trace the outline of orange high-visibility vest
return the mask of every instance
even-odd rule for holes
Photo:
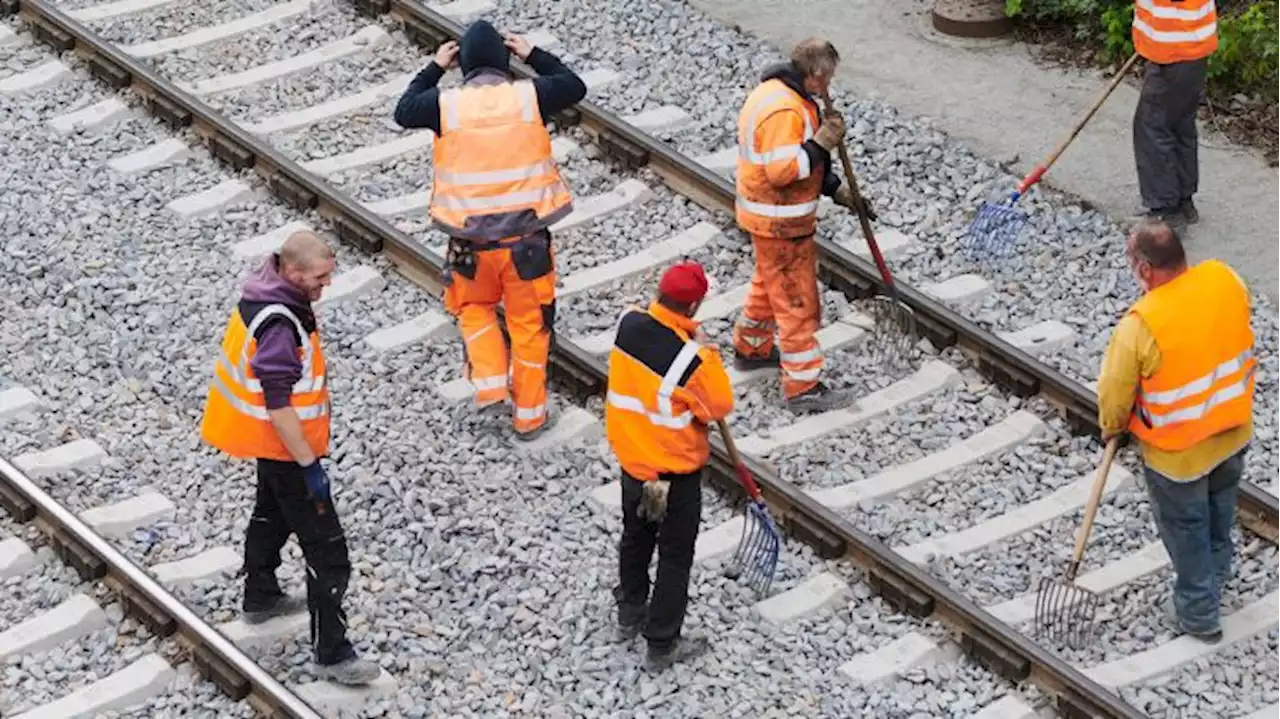
[[[1247,291],[1239,279],[1223,262],[1207,259],[1182,275],[1148,293],[1129,310],[1140,317],[1155,339],[1161,358],[1159,370],[1151,377],[1142,379],[1134,412],[1127,427],[1134,436],[1164,451],[1185,450],[1213,435],[1247,423],[1252,416],[1256,364]]]
[[[796,238],[813,234],[816,229],[816,215],[825,169],[811,167],[810,157],[801,145],[815,135],[819,120],[816,105],[801,96],[779,79],[771,79],[759,85],[748,97],[739,115],[735,208],[737,222],[743,230],[753,235],[778,238]]]
[[[709,460],[708,427],[696,417],[692,408],[699,404],[718,417],[729,414],[734,400],[731,386],[718,353],[691,340],[672,311],[653,302],[647,312],[636,308],[625,311],[619,322],[616,340],[608,360],[608,386],[605,413],[607,439],[623,470],[638,480],[649,481],[664,473],[687,474],[703,468]],[[689,388],[693,385],[705,394],[701,397]]]
[[[444,91],[440,96],[441,130],[433,148],[434,180],[428,211],[438,227],[455,237],[489,241],[530,234],[554,224],[572,210],[572,199],[553,158],[551,138],[542,120],[534,86],[527,80],[489,85],[470,85]]]
[[[1131,34],[1136,52],[1149,61],[1164,64],[1201,59],[1213,53],[1218,47],[1215,0],[1135,0]]]
[[[234,457],[294,461],[293,457],[278,436],[269,416],[262,387],[250,364],[257,350],[255,334],[265,321],[273,317],[284,317],[291,321],[302,342],[298,349],[302,365],[302,376],[292,389],[290,403],[300,419],[305,439],[316,457],[327,456],[330,435],[329,398],[325,376],[326,366],[317,330],[308,333],[295,313],[283,304],[266,305],[245,323],[238,308],[231,314],[206,399],[201,431],[203,441]]]

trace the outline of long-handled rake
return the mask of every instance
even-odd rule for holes
[[[743,516],[743,528],[735,555],[725,570],[726,577],[737,579],[745,570],[748,584],[760,597],[767,593],[775,575],[781,544],[780,534],[757,485],[741,459],[726,423],[721,419],[717,424],[739,480],[750,498]]]
[[[1034,621],[1036,636],[1058,641],[1065,641],[1070,647],[1079,648],[1094,634],[1096,610],[1100,600],[1097,594],[1074,583],[1107,479],[1108,473],[1119,444],[1119,435],[1108,442],[1086,505],[1082,526],[1077,534],[1073,556],[1062,581],[1042,578],[1037,592]]]
[[[846,182],[850,187],[863,236],[866,240],[885,287],[887,295],[873,297],[868,306],[868,315],[874,322],[876,330],[869,339],[868,344],[873,358],[879,363],[889,365],[900,365],[911,356],[916,344],[916,325],[913,310],[900,300],[891,274],[875,239],[871,224],[866,212],[847,149],[843,143],[839,143],[838,149]],[[823,94],[823,99],[826,113],[836,113],[829,95]]]
[[[1015,207],[1017,200],[1036,184],[1066,149],[1127,74],[1139,57],[1136,52],[1127,61],[1083,117],[1076,124],[1070,133],[1055,149],[1045,162],[1037,166],[1023,178],[1006,203],[998,204],[987,202],[981,207],[970,224],[962,241],[962,248],[971,254],[998,257],[1008,256],[1016,246],[1018,236],[1028,219],[1028,214]]]

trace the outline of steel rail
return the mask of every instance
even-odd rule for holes
[[[41,489],[14,464],[0,456],[0,504],[19,522],[35,521],[49,537],[54,551],[86,580],[104,579],[119,595],[122,605],[158,636],[167,637],[177,633],[191,653],[192,663],[235,701],[250,697],[261,711],[269,715],[293,717],[297,719],[322,719],[321,715],[254,662],[218,631],[195,614],[147,573],[76,516]]]
[[[957,642],[973,657],[1014,682],[1029,679],[1056,698],[1059,711],[1065,715],[1140,718],[1142,714],[1068,664],[1003,623],[787,482],[758,460],[745,459],[787,532],[813,545],[824,558],[846,557],[868,571],[872,585],[889,601],[916,617],[938,616],[955,631]],[[75,50],[84,55],[93,74],[116,89],[132,86],[152,112],[177,128],[190,126],[206,142],[212,154],[237,169],[253,168],[285,203],[304,209],[314,209],[333,223],[340,238],[368,252],[386,252],[409,279],[436,293],[441,289],[442,260],[417,242],[244,130],[42,0],[18,0],[18,5],[36,37],[60,50]],[[602,146],[638,165],[648,164],[678,191],[717,211],[732,206],[732,188],[723,180],[587,102],[571,113]],[[460,36],[460,26],[418,4],[401,0],[355,0],[366,13],[396,12],[416,41],[434,44]],[[608,372],[603,362],[575,345],[556,338],[552,358],[554,373],[591,393],[602,393]],[[880,286],[869,265],[841,249],[824,244],[824,279],[859,297],[874,293]],[[903,298],[916,304],[929,331],[957,335],[940,346],[960,343],[961,330],[998,347],[1003,344],[960,318],[954,328],[930,325],[931,319],[955,316],[912,289],[900,285]],[[722,442],[712,438],[714,478],[725,490],[740,492]],[[14,0],[1,0],[0,8],[14,7]],[[518,64],[515,71],[528,75],[532,71]]]

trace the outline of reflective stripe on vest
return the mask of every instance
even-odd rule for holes
[[[769,80],[753,91],[744,104],[739,119],[735,213],[740,227],[753,235],[787,238],[801,237],[814,233],[823,173],[815,171],[802,144],[814,137],[817,118],[816,108],[780,80]],[[757,135],[762,124],[776,112],[798,112],[804,126],[796,136],[763,140],[779,144],[757,147]],[[795,179],[785,187],[775,187],[770,180],[770,171],[791,173],[790,166],[770,167],[776,163],[794,163]]]
[[[201,429],[202,440],[235,457],[291,461],[293,457],[278,436],[272,423],[261,383],[253,374],[251,363],[256,350],[255,334],[270,319],[282,317],[289,320],[300,338],[299,351],[302,368],[301,378],[291,388],[290,404],[301,422],[304,436],[315,455],[327,454],[329,435],[329,398],[326,385],[325,364],[317,333],[306,331],[296,314],[284,304],[274,304],[263,307],[246,327],[237,309],[229,322],[209,386]]]
[[[697,356],[699,348],[697,343],[689,341],[682,348],[664,374],[656,394],[657,412],[651,412],[640,398],[621,394],[611,390],[607,394],[607,402],[620,409],[644,415],[650,423],[656,426],[671,429],[684,429],[692,423],[693,413],[687,410],[676,414],[671,403],[671,396],[678,385],[680,379]]]
[[[1136,51],[1151,62],[1163,64],[1199,59],[1207,56],[1218,48],[1215,0],[1135,0],[1131,35]]]
[[[1150,445],[1170,452],[1187,449],[1211,436],[1248,423],[1251,419],[1257,360],[1254,354],[1248,295],[1240,280],[1225,264],[1209,259],[1148,293],[1130,310],[1139,316],[1154,339],[1160,353],[1160,366],[1153,376],[1141,379],[1134,412],[1128,427],[1131,433]]]
[[[552,157],[551,139],[540,117],[535,89],[528,80],[494,85],[471,85],[448,90],[440,94],[442,124],[439,138],[433,143],[434,179],[428,212],[441,228],[453,236],[482,241],[495,241],[513,236],[524,236],[549,226],[572,210],[571,196]]]

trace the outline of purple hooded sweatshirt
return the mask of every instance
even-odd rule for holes
[[[298,355],[299,343],[307,338],[298,338],[296,330],[288,319],[279,317],[266,322],[257,332],[257,352],[249,362],[254,374],[262,384],[267,410],[289,407],[292,387],[301,379],[302,363]],[[240,307],[246,322],[250,321],[248,315],[265,304],[286,304],[298,317],[307,330],[315,326],[309,298],[304,292],[291,284],[278,273],[278,255],[272,254],[248,277],[243,286]]]

